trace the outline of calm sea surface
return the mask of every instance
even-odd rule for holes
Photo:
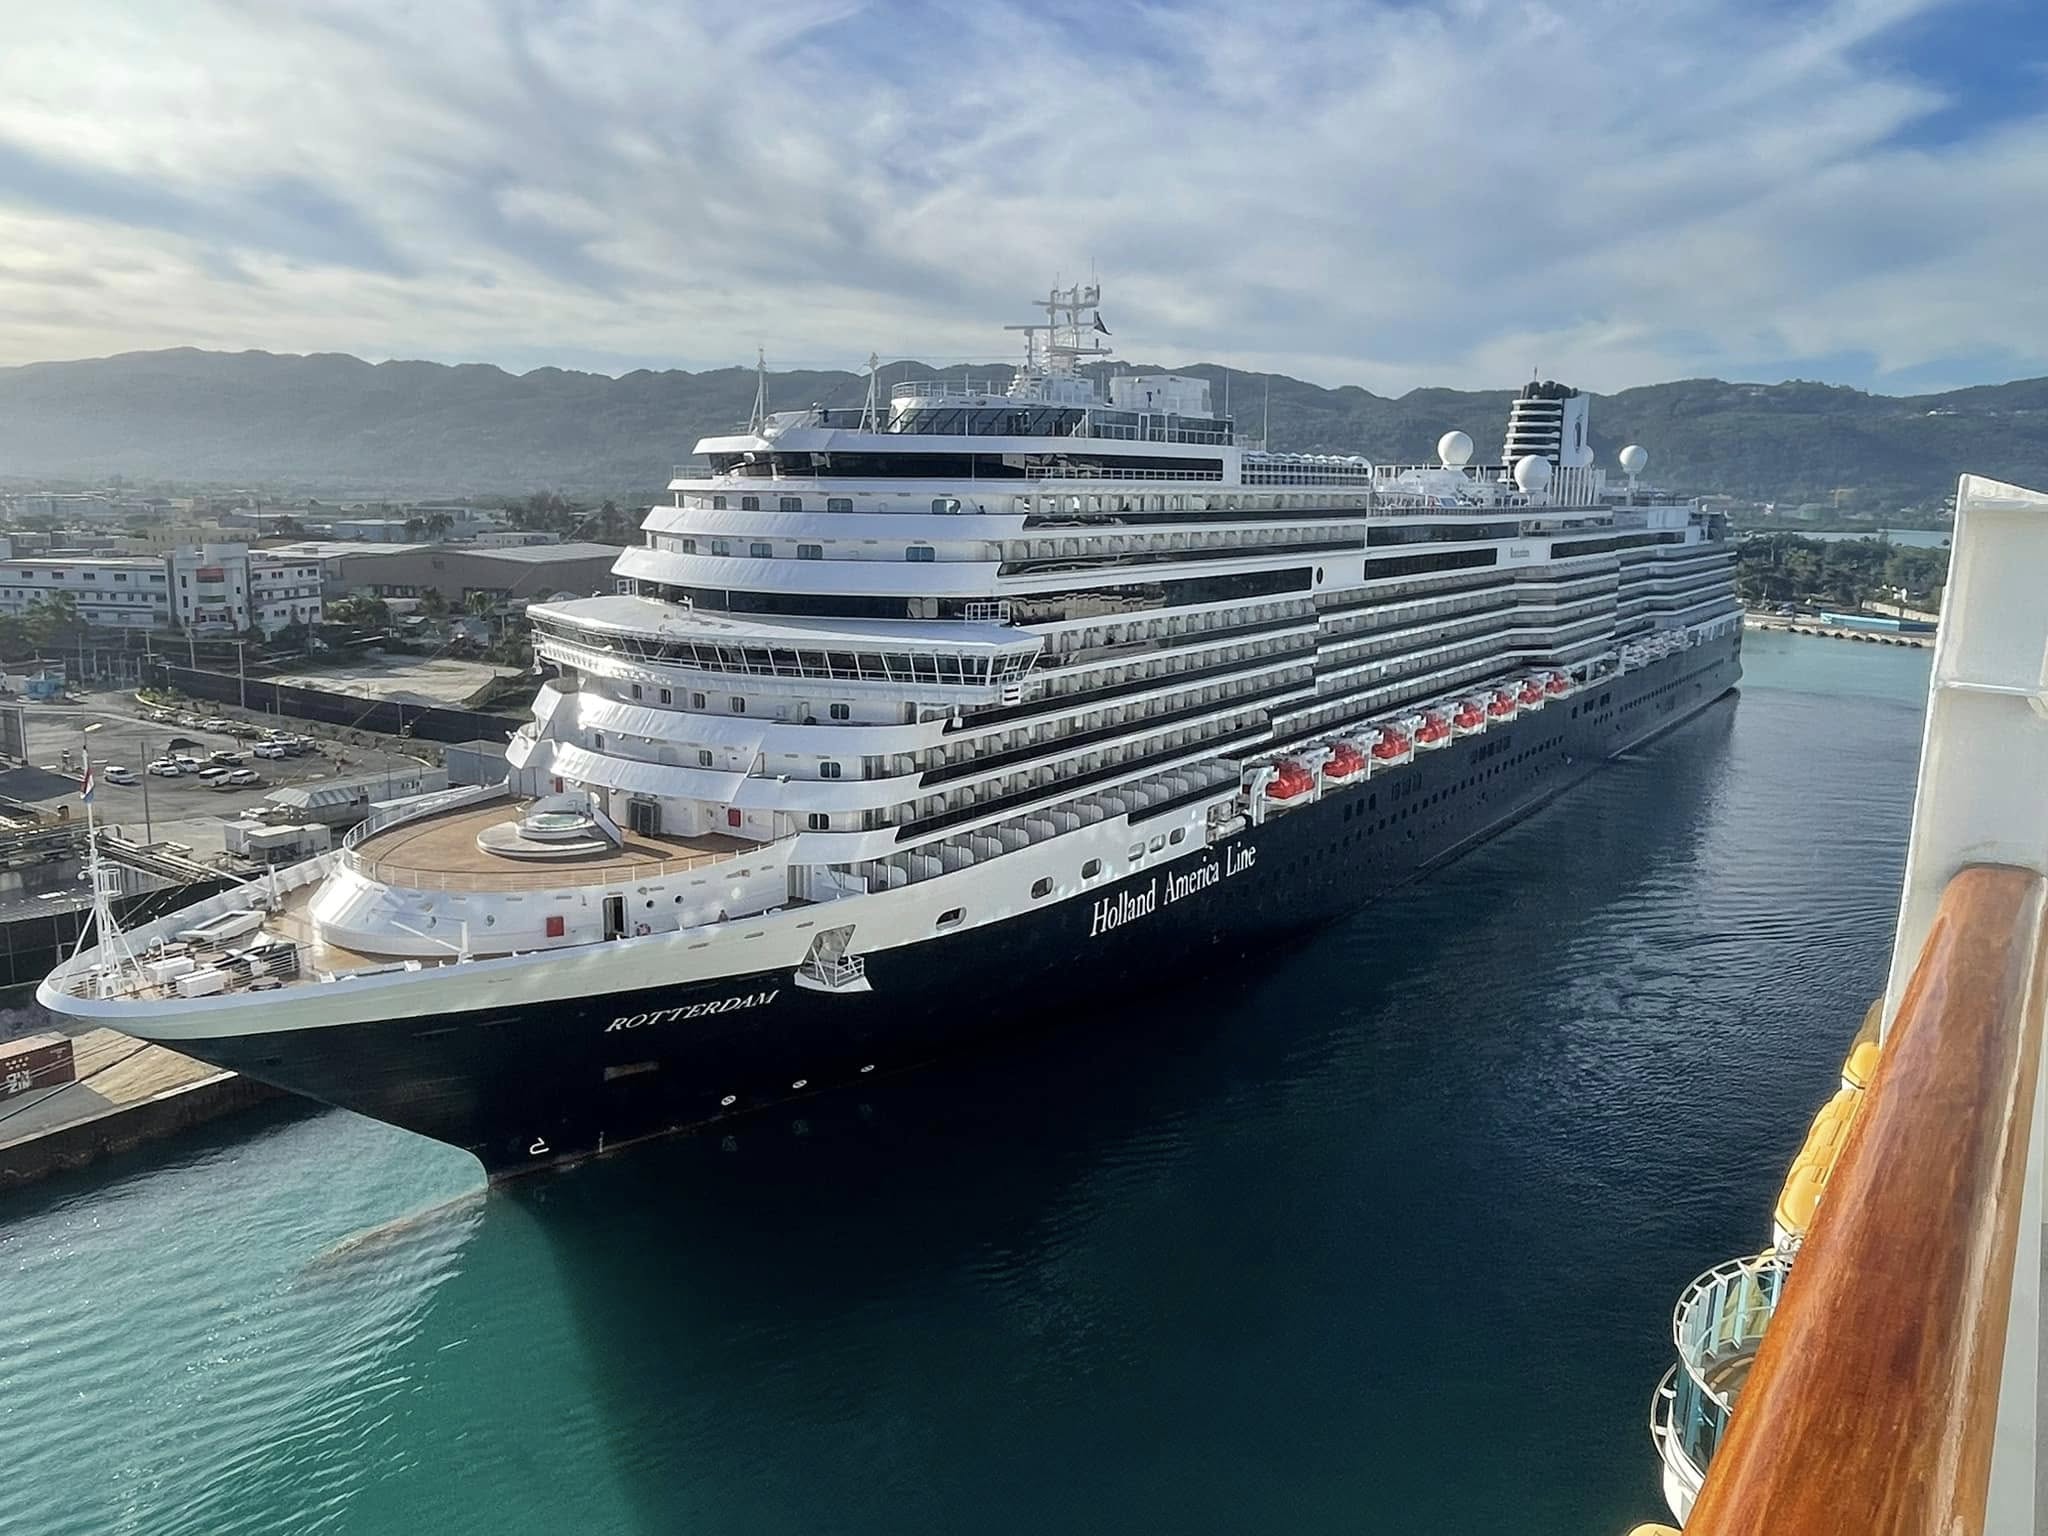
[[[0,1202],[0,1531],[44,1533],[370,1533],[1443,1532],[1608,1536],[1662,1512],[1645,1425],[1677,1291],[1701,1268],[1766,1244],[1775,1187],[1881,978],[1903,854],[1928,652],[1751,634],[1745,691],[1409,892],[1242,975],[1068,1023],[1053,1036],[750,1124],[729,1140],[680,1141],[488,1195],[464,1156],[340,1112],[273,1113]]]

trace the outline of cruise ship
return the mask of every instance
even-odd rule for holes
[[[1733,551],[1718,517],[1643,485],[1644,449],[1621,448],[1615,477],[1594,462],[1587,396],[1553,382],[1530,383],[1513,402],[1497,462],[1477,462],[1467,433],[1447,430],[1433,465],[1271,451],[1243,435],[1203,378],[1114,370],[1094,284],[1051,290],[1022,332],[1024,361],[997,380],[870,381],[860,407],[769,410],[765,372],[745,429],[703,440],[615,566],[616,593],[531,608],[536,659],[549,673],[527,722],[507,745],[505,782],[382,806],[335,851],[151,925],[102,935],[41,986],[45,1005],[471,1150],[495,1177],[591,1154],[939,1057],[981,1035],[1229,961],[1384,895],[1728,692],[1741,676]]]

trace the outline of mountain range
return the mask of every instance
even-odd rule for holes
[[[643,497],[662,485],[701,435],[731,429],[747,417],[757,383],[752,370],[633,372],[620,377],[544,368],[516,376],[492,366],[178,349],[0,368],[0,482],[164,483],[346,496],[567,493]],[[1937,505],[1965,470],[2028,484],[2048,484],[2048,378],[1897,398],[1815,383],[1750,384],[1686,379],[1597,397],[1592,413],[1593,444],[1604,464],[1628,441],[1649,449],[1649,479],[1674,489],[1791,503],[1845,499],[1878,512]],[[1395,398],[1207,365],[1180,365],[1172,371],[1207,377],[1219,403],[1226,388],[1242,428],[1255,433],[1264,417],[1275,450],[1364,454],[1378,461],[1429,461],[1438,435],[1454,426],[1472,434],[1482,456],[1496,456],[1512,392],[1420,388]],[[770,408],[859,405],[867,382],[852,372],[801,371],[769,374]],[[885,369],[885,385],[935,374],[912,362]],[[976,367],[975,378],[1008,376],[1006,367]]]

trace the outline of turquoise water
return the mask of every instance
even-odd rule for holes
[[[1699,1269],[1765,1244],[1774,1189],[1882,974],[1904,845],[1928,652],[1753,633],[1746,690],[1405,895],[1241,974],[1066,1024],[1041,1039],[750,1124],[730,1139],[674,1142],[486,1195],[463,1156],[344,1114],[274,1112],[0,1202],[2,1531],[38,1533],[686,1533],[1490,1530],[1604,1536],[1661,1513],[1645,1422],[1678,1290]]]

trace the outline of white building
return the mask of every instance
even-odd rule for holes
[[[99,557],[25,558],[0,560],[0,613],[19,617],[37,602],[68,594],[84,622],[106,628],[168,628],[171,622],[170,586],[164,562],[147,558]]]
[[[236,544],[207,544],[174,552],[165,562],[172,579],[173,616],[178,625],[200,634],[233,634],[254,628],[269,636],[293,623],[314,624],[321,619],[321,581],[318,561],[297,557],[282,557]]]

